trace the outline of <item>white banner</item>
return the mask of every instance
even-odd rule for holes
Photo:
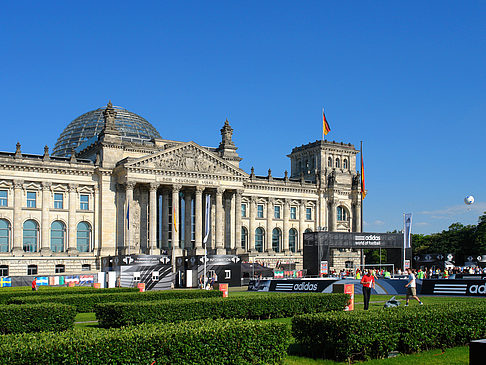
[[[411,248],[411,233],[412,217],[412,213],[406,213],[408,214],[404,214],[404,247],[407,248]]]
[[[210,232],[210,228],[211,228],[210,224],[211,202],[210,198],[211,200],[210,194],[206,195],[205,204],[205,235],[203,241],[203,246],[206,247],[206,245]]]

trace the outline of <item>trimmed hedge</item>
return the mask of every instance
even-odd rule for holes
[[[351,313],[347,312],[304,315],[294,317],[292,321],[292,332],[297,342],[301,344],[303,350],[313,356],[338,360],[380,358],[386,357],[391,351],[398,351],[402,353],[409,353],[437,348],[451,347],[466,344],[471,340],[486,337],[486,301],[484,302],[461,303],[456,305],[445,304],[427,305],[422,307],[396,308],[379,311]]]
[[[22,286],[22,289],[8,290],[0,289],[0,304],[6,304],[13,298],[48,296],[68,295],[79,294],[94,293],[98,294],[105,293],[110,293],[135,292],[139,292],[139,289],[135,288],[102,288],[98,289],[91,287],[40,287],[38,291],[33,291],[30,287],[24,289]]]
[[[7,304],[34,304],[50,302],[60,303],[75,306],[78,312],[93,312],[95,304],[117,302],[137,302],[174,299],[189,299],[215,297],[222,297],[223,293],[219,291],[211,291],[195,289],[196,290],[176,290],[154,291],[140,293],[136,292],[99,293],[91,294],[92,293],[67,295],[49,296],[12,297]]]
[[[289,317],[298,314],[323,312],[337,310],[343,310],[349,299],[347,294],[275,294],[267,295],[255,295],[247,297],[223,298],[209,298],[189,300],[173,300],[138,303],[104,303],[95,305],[95,313],[101,327],[107,328],[146,323],[173,322],[211,318],[227,318],[261,319]]]
[[[61,304],[43,304],[39,305],[28,305],[22,306],[0,305],[0,334],[20,333],[25,332],[56,331],[62,331],[72,329],[74,325],[74,321],[76,314],[76,310],[74,307]]]
[[[290,338],[290,331],[287,324],[251,321],[227,320],[225,321],[203,321],[174,324],[136,326],[110,330],[94,329],[78,329],[61,333],[32,335],[28,334],[0,336],[0,363],[7,364],[144,364],[282,364]]]

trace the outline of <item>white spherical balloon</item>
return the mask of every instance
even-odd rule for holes
[[[466,196],[464,200],[464,201],[466,205],[470,205],[474,203],[474,197],[471,195],[467,196]]]

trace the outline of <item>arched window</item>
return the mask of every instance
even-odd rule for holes
[[[65,224],[63,222],[59,221],[54,221],[51,225],[51,251],[54,252],[64,252],[66,232]]]
[[[304,233],[311,233],[312,231],[313,230],[309,228],[307,229],[306,229]]]
[[[241,229],[241,248],[245,250],[246,250],[247,245],[248,233],[247,228],[242,226]]]
[[[338,158],[336,158],[335,168],[336,166],[336,168],[340,168],[340,159]]]
[[[296,229],[293,228],[289,230],[289,247],[290,251],[295,253],[296,251],[297,236],[297,232]]]
[[[39,229],[37,221],[32,220],[26,220],[23,225],[23,250],[26,252],[36,252],[38,244],[38,233]]]
[[[331,157],[328,157],[328,167],[332,167],[333,166],[333,162]]]
[[[0,219],[0,252],[9,252],[10,242],[10,224],[7,220],[3,219]]]
[[[77,250],[80,252],[89,252],[90,250],[91,236],[91,226],[86,222],[80,222],[77,227]]]
[[[342,207],[343,206],[338,206],[337,209],[337,220],[340,221],[346,221],[347,219],[347,213],[346,208]]]
[[[343,169],[347,169],[348,167],[348,160],[345,158],[343,161]]]
[[[272,232],[272,250],[277,253],[280,252],[281,233],[279,229],[278,228],[274,228]]]
[[[255,249],[259,252],[263,252],[264,238],[264,232],[263,228],[259,227],[255,230]]]

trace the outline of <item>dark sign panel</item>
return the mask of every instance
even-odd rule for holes
[[[447,279],[437,280],[432,279],[428,280],[423,280],[421,294],[445,295],[454,296],[486,296],[486,280],[458,279],[457,280],[451,279]]]

